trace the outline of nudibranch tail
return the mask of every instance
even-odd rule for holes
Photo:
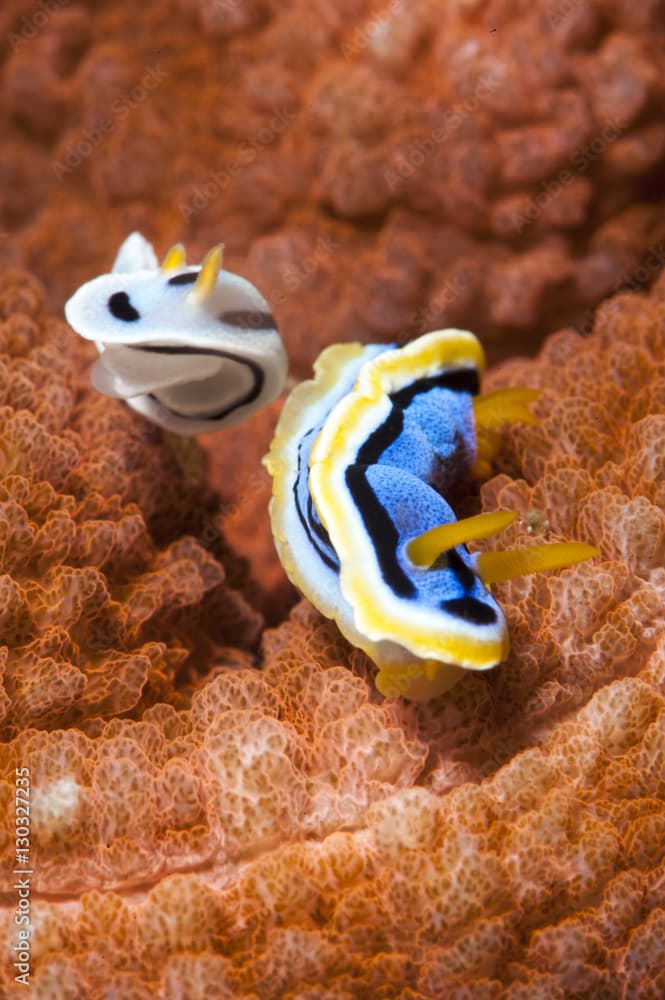
[[[483,514],[458,521],[444,495],[484,464],[488,469],[499,440],[495,428],[513,420],[537,422],[526,406],[539,395],[533,389],[506,389],[477,398],[484,356],[476,337],[466,331],[443,330],[424,335],[401,349],[393,345],[336,345],[325,350],[315,365],[315,378],[297,387],[286,402],[266,463],[274,481],[270,512],[277,549],[288,576],[325,615],[334,618],[343,634],[372,658],[379,668],[376,685],[387,696],[403,695],[420,701],[448,690],[467,670],[487,670],[506,658],[509,646],[505,618],[485,584],[506,577],[510,553],[470,555],[464,543],[502,531],[517,517],[513,511]],[[520,573],[569,564],[597,553],[588,545],[547,546],[547,553],[517,554],[515,563]]]
[[[546,543],[509,550],[482,552],[476,556],[476,569],[484,583],[488,585],[513,579],[524,575],[551,570],[564,568],[600,555],[599,548],[582,543]]]
[[[461,544],[474,540],[489,537],[502,531],[512,523],[517,516],[516,512],[502,512],[484,513],[433,528],[412,540],[407,546],[407,555],[414,564],[421,567],[431,567],[443,553]]]
[[[178,243],[168,251],[160,267],[151,244],[136,232],[123,241],[111,272],[84,284],[67,302],[65,310],[69,323],[80,335],[95,342],[101,355],[92,372],[93,385],[109,396],[125,399],[132,408],[167,430],[183,434],[197,434],[236,423],[275,398],[284,386],[287,369],[286,355],[268,303],[248,280],[222,269],[223,244],[212,247],[200,267],[187,265],[184,247]]]

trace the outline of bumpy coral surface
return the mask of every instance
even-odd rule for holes
[[[588,324],[591,307],[620,284],[646,285],[665,262],[662,167],[665,160],[665,18],[660,0],[215,0],[171,0],[142,6],[139,19],[131,3],[14,0],[0,11],[0,55],[4,95],[0,110],[0,262],[29,265],[46,283],[57,308],[82,280],[106,271],[121,240],[136,227],[163,248],[183,238],[197,255],[224,239],[229,266],[254,279],[274,306],[298,375],[305,376],[322,346],[342,339],[389,340],[449,325],[480,329],[492,359],[529,348],[564,323]]]
[[[43,316],[39,288],[31,279],[5,279],[0,292],[2,350],[2,698],[5,738],[1,748],[2,996],[25,996],[14,980],[14,768],[31,768],[31,994],[43,1000],[103,998],[336,998],[657,998],[665,993],[665,770],[665,492],[665,280],[648,297],[627,293],[604,305],[590,338],[566,329],[549,339],[538,360],[508,363],[489,377],[488,387],[519,383],[542,388],[538,427],[517,427],[506,437],[497,474],[482,490],[482,507],[508,506],[522,512],[507,541],[573,537],[602,547],[602,560],[496,587],[513,635],[510,659],[493,673],[467,676],[450,693],[424,706],[382,700],[373,687],[373,667],[304,601],[253,650],[260,621],[241,595],[252,594],[242,564],[221,536],[219,512],[202,486],[195,450],[181,449],[117,402],[96,397],[84,381],[87,356],[64,326]],[[219,452],[238,447],[220,437]]]
[[[262,619],[229,584],[225,570],[211,552],[217,536],[207,533],[206,494],[174,442],[170,448],[157,431],[123,407],[112,406],[88,387],[90,353],[65,325],[42,315],[42,291],[36,282],[8,274],[0,282],[0,477],[0,649],[4,650],[2,724],[5,736],[30,726],[42,729],[85,724],[87,720],[141,711],[158,699],[175,697],[176,679],[201,668],[233,637],[249,646],[256,639]]]

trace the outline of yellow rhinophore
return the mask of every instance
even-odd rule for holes
[[[186,266],[186,252],[182,243],[177,243],[168,250],[160,267],[160,270],[165,273],[172,271],[178,270]]]
[[[407,546],[407,555],[416,566],[430,567],[442,553],[469,541],[487,537],[499,533],[512,523],[517,516],[516,512],[506,512],[499,511],[480,514],[433,528],[414,539]]]
[[[202,263],[201,268],[194,286],[187,296],[188,301],[201,305],[205,302],[216,288],[217,280],[223,261],[224,244],[220,243],[213,247],[206,255]]]

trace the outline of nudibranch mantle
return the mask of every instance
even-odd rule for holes
[[[151,244],[135,231],[121,245],[111,272],[82,285],[64,306],[68,322],[83,338],[94,341],[101,355],[90,373],[94,386],[104,394],[125,399],[130,406],[161,427],[187,436],[233,425],[274,399],[284,386],[288,361],[271,310],[257,289],[246,279],[221,269],[222,247],[213,248],[199,267],[186,265],[184,249],[179,244],[170,250],[160,268]]]
[[[376,685],[385,695],[424,700],[449,689],[466,670],[487,670],[506,658],[509,644],[505,618],[486,586],[479,556],[470,554],[463,542],[500,531],[516,516],[510,513],[484,514],[458,522],[443,493],[481,469],[488,456],[479,452],[476,424],[497,425],[497,404],[493,395],[477,398],[485,354],[473,333],[452,329],[426,334],[406,346],[339,344],[325,349],[314,366],[315,378],[296,387],[287,400],[265,463],[274,480],[270,512],[276,547],[288,576],[324,615],[333,618],[347,639],[365,651],[379,667]],[[516,552],[522,554],[519,573],[566,565],[597,553],[591,547],[574,544],[494,554],[487,576],[490,581],[513,574],[507,564]],[[508,389],[497,394],[508,418],[535,421],[523,403],[538,396],[532,390]],[[423,562],[413,544],[435,545],[442,532],[447,541]]]

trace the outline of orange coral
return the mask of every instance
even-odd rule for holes
[[[141,33],[132,8],[118,3],[48,3],[46,12],[29,0],[16,0],[0,14],[4,101],[0,111],[0,262],[28,265],[41,275],[58,308],[80,283],[107,269],[121,240],[135,227],[163,247],[183,238],[195,256],[223,238],[230,268],[250,276],[273,304],[297,372],[304,377],[323,346],[343,338],[379,341],[452,325],[482,331],[491,359],[529,347],[565,322],[586,323],[590,309],[621,282],[649,283],[663,263],[662,186],[665,25],[659,0],[630,5],[626,0],[556,0],[463,2],[367,0],[183,0],[143,10]]]
[[[509,362],[489,375],[489,388],[518,383],[540,387],[539,427],[516,426],[505,438],[497,475],[482,488],[483,507],[516,507],[523,515],[510,529],[515,539],[574,536],[603,547],[604,561],[497,586],[513,634],[510,660],[488,675],[470,675],[432,704],[383,701],[374,689],[372,665],[304,601],[262,641],[260,672],[249,649],[222,648],[220,626],[206,611],[210,594],[228,594],[221,564],[243,578],[220,539],[214,542],[222,564],[186,534],[198,494],[181,510],[186,478],[167,442],[117,403],[96,400],[77,378],[84,358],[60,326],[42,318],[31,282],[8,282],[3,293],[33,317],[10,326],[19,363],[7,356],[9,398],[34,399],[51,341],[66,347],[72,363],[54,371],[52,392],[73,407],[65,415],[45,404],[29,425],[43,434],[28,453],[12,444],[14,470],[1,485],[6,521],[3,604],[13,631],[1,661],[6,719],[26,720],[2,747],[3,935],[13,942],[13,769],[32,768],[32,982],[36,997],[102,997],[110,986],[126,997],[242,998],[485,997],[661,996],[665,989],[664,932],[665,634],[663,615],[665,524],[660,425],[665,417],[665,281],[649,296],[625,294],[605,304],[589,339],[564,331],[549,339],[538,360]],[[111,493],[110,461],[95,464],[90,414],[107,427],[128,473]],[[22,996],[8,963],[1,971],[3,996]],[[48,465],[43,440],[55,441],[60,457]],[[29,418],[5,402],[7,425]],[[145,530],[144,504],[162,540]]]
[[[2,446],[0,493],[0,641],[5,647],[3,731],[8,735],[25,726],[54,727],[130,711],[172,694],[176,671],[201,652],[195,639],[197,626],[213,608],[219,622],[208,632],[207,651],[234,634],[251,644],[261,620],[225,582],[224,568],[194,537],[182,535],[185,516],[196,522],[196,488],[160,436],[120,407],[109,407],[81,381],[88,356],[65,327],[43,316],[40,290],[31,280],[5,275],[0,293],[0,306],[6,318],[0,329],[3,382],[0,415]],[[186,511],[178,501],[189,494],[192,504]]]

